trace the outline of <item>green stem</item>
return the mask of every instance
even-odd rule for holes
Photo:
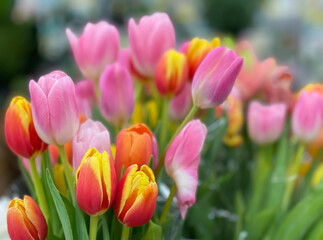
[[[68,161],[65,151],[64,146],[61,146],[57,145],[59,150],[60,157],[64,168],[64,171],[67,183],[69,189],[73,204],[75,205],[75,194],[74,181],[74,177],[73,177],[69,162]]]
[[[167,98],[163,98],[162,107],[162,117],[160,134],[159,143],[159,149],[164,149],[166,140],[167,140],[168,127],[168,123],[169,119],[168,120],[169,110],[169,101]]]
[[[302,157],[305,149],[305,145],[304,143],[300,143],[300,144],[298,147],[295,159],[290,170],[290,174],[286,177],[288,177],[285,191],[283,199],[283,203],[282,206],[283,210],[287,210],[288,206],[289,206],[290,200],[294,186],[294,183],[297,177],[297,175],[299,168],[301,164]]]
[[[31,170],[32,178],[35,188],[36,193],[39,203],[41,209],[44,215],[47,222],[48,222],[49,218],[49,212],[47,203],[44,191],[42,184],[38,175],[37,169],[34,156],[29,161]]]
[[[155,171],[155,175],[156,179],[157,179],[160,173],[160,172],[164,165],[164,159],[167,151],[173,141],[178,134],[189,121],[193,119],[194,115],[195,115],[199,108],[197,106],[193,105],[190,111],[179,127],[178,127],[176,131],[173,135],[171,139],[168,143],[159,160],[157,167]]]
[[[129,239],[130,231],[131,228],[126,226],[127,225],[123,225],[122,228],[121,240],[127,240]]]
[[[170,209],[172,201],[176,193],[177,189],[176,185],[177,184],[173,183],[171,188],[170,193],[166,202],[165,203],[161,216],[159,222],[160,225],[164,223],[166,219]]]
[[[90,219],[90,227],[89,236],[89,240],[96,240],[97,231],[97,227],[99,216],[92,216],[91,214]]]

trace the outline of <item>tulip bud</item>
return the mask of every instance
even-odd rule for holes
[[[200,155],[207,133],[206,126],[198,120],[193,120],[188,123],[175,138],[168,150],[165,157],[165,167],[168,174],[175,182],[177,189],[177,202],[182,218],[184,219],[186,215],[188,207],[192,206],[195,203],[198,180],[198,168],[200,160]]]
[[[65,178],[64,172],[64,168],[63,164],[59,163],[56,163],[53,168],[53,176],[54,182],[58,190],[61,194],[67,198],[68,197],[67,193],[67,184]],[[73,171],[72,167],[70,165],[70,170]]]
[[[28,158],[28,159],[45,151],[47,144],[42,141],[39,137],[35,129],[34,123],[33,121],[31,107],[30,103],[23,97],[14,97],[6,113],[5,118],[5,137],[8,145],[11,150],[16,154],[22,157]]]
[[[188,79],[188,64],[185,55],[175,51],[176,50],[170,50],[165,52],[159,61],[156,68],[155,74],[155,78],[156,86],[161,95],[177,95],[184,87],[185,83]]]
[[[41,240],[45,240],[47,235],[47,225],[44,216],[39,207],[33,199],[29,196],[25,195],[23,200],[21,199],[14,199],[10,202],[7,214],[7,226],[9,235],[12,240],[22,240],[20,239],[32,240],[36,239]]]
[[[79,111],[84,114],[88,117],[92,117],[92,105],[96,103],[97,101],[95,86],[94,82],[91,80],[85,80],[78,82],[75,86],[76,98]]]
[[[227,97],[231,91],[236,78],[240,71],[242,67],[243,63],[243,59],[237,56],[235,52],[224,47],[218,47],[210,52],[204,59],[198,68],[194,76],[192,84],[192,95],[194,104],[198,107],[204,109],[214,107],[222,103]]]
[[[153,77],[155,72],[156,65],[164,52],[175,47],[175,31],[172,23],[170,19],[166,13],[155,13],[150,16],[145,16],[140,19],[139,24],[135,23],[134,19],[130,19],[128,27],[129,35],[129,41],[132,59],[133,66],[138,73],[144,77]]]
[[[79,206],[84,212],[90,215],[95,215],[97,216],[103,214],[111,205],[113,203],[116,192],[117,181],[116,176],[115,170],[112,158],[105,151],[101,154],[94,148],[90,148],[85,154],[81,163],[79,167],[76,172],[76,177],[77,181],[76,186],[76,199]]]
[[[192,39],[188,46],[183,46],[181,50],[185,51],[187,58],[189,66],[189,78],[191,79],[193,78],[196,71],[203,60],[211,50],[220,46],[220,40],[219,38],[215,38],[210,42],[204,39],[203,39],[196,38]]]
[[[300,140],[306,142],[310,142],[314,140],[317,136],[322,125],[323,105],[323,99],[320,94],[316,92],[311,92],[305,91],[300,94],[292,113],[292,131],[295,136]]]
[[[122,165],[126,170],[130,165],[137,164],[139,168],[143,165],[148,165],[150,161],[152,155],[153,149],[153,135],[149,129],[145,124],[136,124],[127,129],[123,129],[118,135],[116,142],[116,156],[115,161],[117,176],[119,180],[122,169]]]
[[[72,140],[79,127],[79,113],[78,111],[75,93],[75,87],[71,78],[63,72],[59,71],[55,71],[41,77],[37,83],[33,80],[30,81],[29,88],[31,99],[31,103],[33,118],[36,130],[40,138],[45,142],[49,144],[62,145]]]
[[[91,148],[95,148],[99,153],[103,153],[105,150],[110,156],[112,160],[112,157],[110,141],[110,135],[108,131],[102,123],[89,119],[81,125],[78,132],[73,140],[73,167],[75,171],[79,167],[82,160],[87,150]]]
[[[112,25],[105,21],[101,21],[95,24],[87,23],[81,36],[78,38],[72,33],[70,29],[66,29],[66,33],[72,49],[75,60],[77,64],[84,76],[92,80],[98,80],[106,65],[111,64],[116,61],[118,56],[119,46],[119,34],[117,29]]]
[[[191,92],[191,84],[187,81],[183,88],[181,91],[178,95],[171,99],[169,107],[169,113],[170,117],[174,120],[184,120],[184,119],[189,112],[191,108],[192,97]]]
[[[142,225],[146,223],[152,218],[155,208],[158,191],[157,185],[155,181],[155,177],[151,169],[147,165],[142,165],[138,171],[138,166],[135,164],[128,167],[120,181],[117,190],[117,194],[114,205],[114,212],[120,222],[129,227],[136,227]]]
[[[256,101],[250,103],[248,110],[247,122],[248,126],[248,133],[251,139],[256,143],[262,145],[266,144],[270,144],[274,142],[278,139],[282,132],[284,125],[286,116],[287,108],[285,104],[272,104],[267,106],[263,105]]]
[[[107,66],[100,78],[100,85],[101,95],[100,108],[103,115],[106,119],[114,125],[120,127],[129,120],[133,112],[134,108],[134,89],[130,74],[127,69],[122,66],[118,64],[113,64],[115,65]]]

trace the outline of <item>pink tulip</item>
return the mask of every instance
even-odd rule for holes
[[[235,52],[224,47],[217,47],[209,52],[200,65],[195,73],[192,84],[192,96],[194,104],[200,108],[204,109],[214,107],[222,103],[227,97],[230,93],[237,76],[242,68],[243,63],[243,59],[237,56]]]
[[[49,74],[42,76],[37,83],[33,80],[30,81],[29,88],[31,99],[32,112],[35,128],[40,138],[45,142],[49,144],[63,145],[73,139],[79,127],[79,114],[76,100],[75,87],[71,78],[62,71],[54,71]]]
[[[189,47],[191,41],[186,41],[185,42],[184,41],[180,47],[179,53],[180,52],[184,54],[186,54]]]
[[[87,23],[81,36],[78,39],[70,29],[66,29],[66,33],[72,49],[73,53],[75,59],[77,64],[84,76],[92,80],[98,80],[106,65],[111,64],[116,61],[118,55],[119,47],[119,34],[117,29],[112,25],[105,21],[101,21],[95,24]]]
[[[158,160],[158,145],[157,140],[154,134],[153,135],[152,148],[153,164],[153,169],[155,170],[157,168],[158,162],[159,158]]]
[[[206,126],[198,120],[193,120],[186,125],[176,137],[167,151],[165,159],[165,167],[168,174],[175,182],[177,189],[177,201],[182,218],[184,219],[186,215],[187,209],[195,203],[198,180],[198,168],[200,160],[200,155],[207,133]]]
[[[119,51],[119,53],[117,61],[120,65],[124,67],[129,71],[131,71],[131,52],[129,48],[124,48]]]
[[[79,82],[75,85],[76,97],[79,111],[89,118],[92,116],[92,105],[96,103],[97,101],[95,86],[94,82],[91,80],[84,80]]]
[[[302,141],[307,142],[311,142],[317,137],[322,126],[323,102],[323,98],[319,93],[315,92],[303,91],[300,95],[293,110],[292,115],[292,129],[293,133],[296,137]]]
[[[178,95],[171,99],[169,107],[169,111],[170,117],[174,120],[183,120],[189,112],[191,107],[192,98],[191,91],[191,85],[188,81],[184,87]]]
[[[107,120],[116,126],[121,126],[129,120],[131,116],[134,109],[134,89],[130,74],[129,74],[128,70],[119,64],[116,63],[110,66],[107,66],[100,78],[100,82],[99,82],[101,93],[100,108],[103,115]]]
[[[137,72],[144,77],[153,77],[155,72],[155,68],[159,60],[163,53],[175,46],[175,33],[173,25],[170,19],[166,13],[155,13],[150,16],[145,16],[141,18],[138,25],[135,23],[134,19],[130,19],[128,27],[129,35],[129,41],[132,57],[132,62]]]
[[[110,140],[110,135],[108,131],[102,123],[89,119],[81,125],[78,132],[73,140],[73,168],[75,172],[77,170],[85,154],[90,148],[96,148],[101,155],[105,150],[110,156],[113,160],[111,149]]]
[[[285,104],[273,104],[265,106],[260,103],[256,101],[250,103],[248,110],[247,123],[248,121],[248,132],[250,137],[255,143],[263,145],[264,144],[269,144],[274,142],[278,139],[282,132],[284,125],[286,116],[287,108]]]

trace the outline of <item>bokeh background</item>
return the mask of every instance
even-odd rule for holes
[[[249,40],[253,44],[260,59],[274,56],[280,64],[289,65],[294,78],[292,88],[296,89],[308,82],[322,82],[323,75],[323,0],[179,0],[175,1],[167,0],[37,0],[0,0],[0,7],[0,175],[0,196],[11,196],[16,190],[17,182],[21,181],[15,156],[8,149],[6,145],[3,130],[3,123],[5,111],[11,98],[16,95],[22,95],[28,98],[28,83],[30,79],[37,79],[42,75],[56,69],[64,70],[75,80],[80,80],[81,75],[72,57],[64,28],[69,27],[78,33],[88,21],[95,22],[104,19],[114,24],[119,28],[121,37],[121,46],[126,47],[128,42],[127,25],[130,17],[138,18],[143,15],[147,15],[157,11],[167,12],[174,23],[176,31],[177,45],[195,36],[211,40],[214,36],[224,36],[227,42],[232,38]],[[231,213],[216,211],[214,217],[230,219]],[[4,224],[0,223],[1,229]]]

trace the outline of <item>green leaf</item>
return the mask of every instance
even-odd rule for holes
[[[269,228],[274,219],[276,211],[274,210],[277,210],[273,208],[269,208],[262,211],[256,215],[252,215],[248,222],[247,230],[248,232],[248,237],[250,237],[250,239],[264,239],[264,236]]]
[[[18,158],[18,163],[19,167],[24,179],[25,179],[27,185],[31,195],[33,199],[36,199],[36,196],[34,186],[31,178],[29,174],[24,166],[22,162],[22,159],[20,158]]]
[[[102,226],[103,236],[103,240],[110,240],[110,234],[109,236],[108,226],[106,218],[107,217],[105,213],[103,216],[102,214]]]
[[[146,233],[142,239],[145,240],[161,240],[162,238],[162,229],[160,225],[156,224],[151,221],[150,220],[148,228],[146,232]]]
[[[308,196],[299,202],[288,214],[284,219],[273,238],[271,239],[288,240],[298,240],[303,239],[305,234],[316,221],[322,216],[323,202],[323,192],[317,192]]]
[[[77,235],[79,240],[87,240],[89,239],[88,236],[87,228],[85,222],[83,214],[81,210],[77,204],[76,203],[75,210],[75,219],[76,229]]]
[[[308,237],[305,239],[310,240],[322,240],[323,238],[323,219],[321,219],[314,227],[310,232]]]
[[[73,240],[73,235],[70,221],[68,213],[64,203],[52,179],[50,175],[49,170],[46,171],[46,176],[49,189],[52,195],[54,203],[58,213],[62,226],[64,234],[66,240]]]

